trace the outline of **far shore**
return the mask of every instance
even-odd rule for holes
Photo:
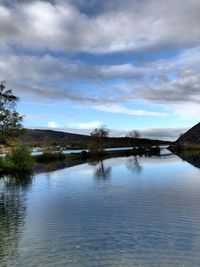
[[[89,161],[95,162],[96,161],[103,160],[108,158],[119,157],[142,156],[160,156],[160,148],[155,146],[156,147],[143,147],[131,149],[117,150],[106,151],[104,150],[94,153],[89,153],[91,152],[84,151],[77,153],[63,154],[65,153],[59,152],[45,152],[39,155],[31,156],[33,160],[32,172],[35,173],[39,172],[42,170],[55,170],[57,165],[67,167],[75,165]],[[7,168],[6,173],[4,169],[0,170],[0,174],[3,175],[10,174],[8,169]],[[17,170],[16,173],[17,175]]]

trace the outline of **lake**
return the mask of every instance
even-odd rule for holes
[[[115,158],[97,162],[88,163],[47,173],[36,174],[30,179],[26,179],[22,182],[12,180],[6,178],[0,180],[0,266],[59,266],[82,267],[102,267],[165,266],[181,266],[200,267],[200,170],[187,162],[174,155],[168,156],[146,158],[144,157]]]

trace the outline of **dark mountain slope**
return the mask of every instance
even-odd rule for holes
[[[75,134],[71,133],[58,131],[48,130],[30,129],[26,129],[25,133],[20,137],[20,141],[21,140],[24,142],[67,142],[85,140],[90,140],[90,136],[84,135]]]
[[[192,145],[196,144],[194,145],[200,144],[200,123],[198,123],[198,124],[194,126],[185,133],[182,135],[180,137],[175,143],[181,145]]]

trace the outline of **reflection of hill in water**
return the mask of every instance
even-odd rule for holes
[[[182,160],[186,161],[195,167],[200,168],[200,152],[194,152],[196,151],[190,152],[192,151],[188,151],[186,152],[176,152],[175,154],[181,158]]]
[[[34,172],[35,174],[39,173],[50,172],[67,168],[72,167],[79,165],[84,164],[88,161],[85,160],[77,159],[73,160],[67,161],[57,161],[51,162],[48,164],[39,164],[35,167]]]
[[[25,203],[26,191],[28,186],[31,182],[31,179],[27,177],[21,180],[11,177],[0,178],[0,260],[1,266],[5,266],[8,258],[12,261],[12,259],[17,253],[18,244],[23,230],[24,224],[25,214],[26,208]]]

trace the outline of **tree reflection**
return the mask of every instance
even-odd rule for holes
[[[128,158],[126,163],[127,169],[131,170],[132,172],[141,173],[142,171],[142,167],[139,161],[137,156],[132,156]]]
[[[106,180],[110,178],[111,177],[111,173],[112,169],[109,165],[108,167],[104,165],[104,161],[101,159],[96,159],[89,162],[90,165],[95,167],[94,173],[94,177],[98,180]]]
[[[25,195],[27,189],[31,182],[31,177],[24,177],[24,179],[20,179],[19,177],[4,177],[0,179],[0,262],[6,266],[6,262],[8,257],[14,257],[16,254],[18,245],[23,228],[26,208],[25,205]]]

